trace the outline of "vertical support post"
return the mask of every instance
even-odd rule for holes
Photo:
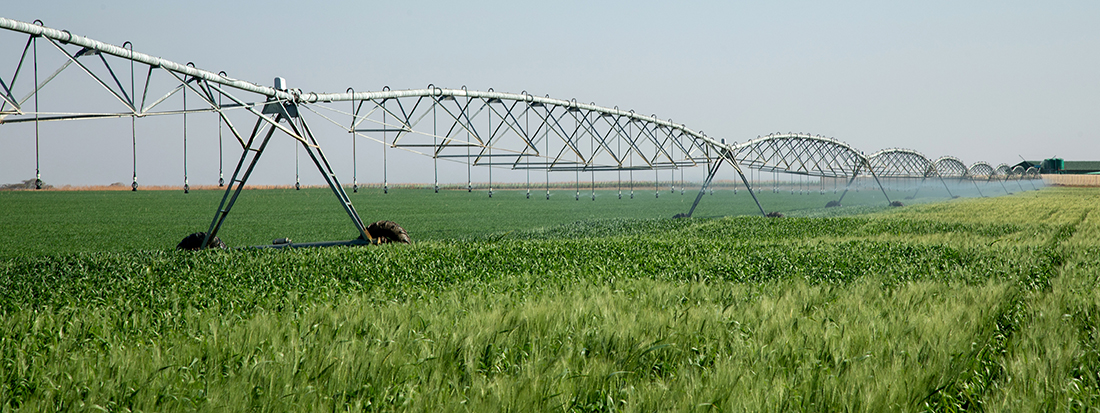
[[[189,186],[187,164],[187,98],[186,100],[187,92],[187,88],[182,88],[183,110],[183,164],[184,186],[184,192],[185,194],[189,193]]]
[[[349,128],[349,132],[352,138],[353,160],[353,193],[358,193],[357,176],[357,136],[355,131],[357,118],[357,114],[358,110],[354,100],[351,100],[352,110],[352,115],[351,124]],[[345,90],[353,96],[354,96],[354,88],[348,88]]]
[[[553,166],[553,162],[548,162],[546,170],[546,199],[549,200],[550,198],[550,183],[549,174],[550,170]],[[550,155],[549,148],[549,144],[548,133],[549,129],[548,127],[544,129],[544,135],[543,139],[545,146],[546,155],[549,156]],[[548,118],[550,115],[550,109],[544,105],[544,110]]]
[[[466,143],[467,153],[466,161],[467,165],[467,169],[468,185],[467,184],[468,193],[472,193],[472,165],[471,148],[472,144],[470,131],[473,127],[472,122],[469,117],[468,113],[459,113],[466,121],[466,128],[467,139]],[[464,112],[468,110],[471,99],[468,93],[466,95],[467,103],[460,110]],[[465,90],[465,86],[463,86],[464,92]]]
[[[524,134],[527,134],[527,142],[535,142],[535,137],[532,137],[531,132],[531,103],[525,98],[525,103],[527,106],[524,110],[524,122],[526,122],[524,129]],[[526,152],[531,145],[529,143],[528,148],[524,148],[524,160],[527,164],[527,199],[531,199],[531,156]],[[525,92],[524,95],[528,95]]]
[[[387,116],[387,111],[385,107],[386,100],[382,101],[383,110],[382,114],[383,118],[382,128],[383,146],[383,193],[388,195],[388,156],[387,158],[388,149],[387,132],[388,126],[386,122]]]
[[[579,166],[575,167],[575,183],[576,187],[575,188],[576,192],[575,195],[575,200],[579,201],[579,195],[580,189],[579,176],[581,168],[582,167]]]
[[[633,166],[633,161],[634,157],[633,155],[629,157],[630,169],[628,174],[629,196],[630,199],[634,199],[633,176],[634,169]],[[632,128],[634,122],[631,120],[628,124],[628,139],[634,140]],[[635,155],[637,154],[635,151]]]
[[[487,112],[488,127],[487,132],[487,136],[485,144],[488,154],[487,172],[488,174],[488,197],[491,198],[493,194],[492,185],[492,168],[493,164],[492,153],[492,141],[493,137],[492,122],[492,113],[493,111],[491,107],[492,99],[490,99],[486,102],[486,106],[490,109]]]
[[[33,45],[34,75],[35,89],[34,94],[35,116],[35,159],[36,167],[35,190],[42,189],[42,183],[40,170],[39,117],[39,91],[40,87],[38,81],[37,48],[37,36],[32,36]],[[12,86],[14,88],[14,80]],[[136,189],[136,183],[134,188]]]
[[[137,109],[131,116],[132,151],[133,169],[132,191],[137,191],[138,185],[136,174],[136,115]],[[134,61],[130,59],[131,73],[131,100],[136,99],[135,81],[134,74]],[[126,41],[123,46],[125,47],[129,44],[129,49],[132,54],[133,48],[132,43]],[[132,107],[136,108],[139,107],[133,104],[136,102],[131,102]]]
[[[223,115],[221,112],[222,108],[222,94],[219,93],[218,98],[218,114],[219,126],[218,130],[219,144],[219,177],[218,184],[219,188],[224,186],[224,161],[223,156],[224,156],[222,131],[224,122]],[[219,75],[225,77],[228,75],[222,70]]]
[[[432,113],[433,121],[433,155],[434,187],[434,192],[439,193],[438,170],[438,155],[439,149],[437,129],[437,106],[440,104],[438,99],[433,99]]]
[[[655,178],[655,198],[659,198],[660,189],[659,188],[659,169],[655,167],[654,166]]]

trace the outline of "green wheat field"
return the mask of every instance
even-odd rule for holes
[[[180,253],[173,246],[188,233],[207,230],[221,191],[0,192],[0,410],[11,411],[1100,411],[1100,214],[1100,190],[1046,187],[993,198],[951,199],[933,194],[889,209],[881,192],[849,193],[843,208],[821,208],[837,195],[760,194],[767,210],[783,211],[785,218],[762,218],[746,192],[719,191],[706,196],[692,219],[670,219],[689,208],[695,193],[636,191],[636,199],[618,199],[614,190],[580,191],[556,190],[548,201],[544,192],[500,191],[496,193],[410,189],[361,191],[351,197],[366,222],[389,219],[406,227],[414,244],[286,250],[235,249]],[[219,235],[233,248],[267,244],[283,236],[299,242],[354,239],[355,231],[329,189],[287,190],[246,190]]]

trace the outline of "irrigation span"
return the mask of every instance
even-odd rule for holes
[[[38,124],[45,122],[117,118],[130,118],[134,168],[132,190],[137,191],[137,120],[143,118],[213,112],[241,149],[238,162],[228,181],[218,178],[226,191],[207,232],[204,246],[215,236],[275,134],[294,138],[318,169],[359,232],[361,244],[373,241],[310,127],[311,122],[328,122],[353,136],[353,160],[359,138],[376,142],[375,150],[404,150],[420,154],[435,167],[435,191],[439,190],[438,161],[453,161],[488,169],[492,197],[492,169],[558,172],[651,171],[703,168],[705,179],[687,217],[692,213],[721,166],[728,164],[754,199],[761,214],[767,215],[742,167],[768,172],[832,179],[846,183],[837,204],[857,179],[869,180],[891,202],[881,179],[915,181],[917,191],[927,181],[938,181],[951,191],[947,181],[973,181],[981,192],[978,182],[1000,181],[1006,193],[1005,181],[1038,178],[1038,171],[976,163],[967,168],[958,158],[942,157],[934,161],[911,149],[888,149],[868,155],[836,139],[801,133],[772,134],[740,143],[714,137],[658,116],[531,94],[444,88],[429,85],[423,89],[366,91],[310,92],[288,88],[281,78],[266,86],[134,51],[131,44],[112,45],[42,25],[0,18],[0,28],[26,35],[14,73],[0,73],[0,125],[34,122],[35,128],[36,185],[41,186]],[[39,111],[39,92],[67,70],[83,72],[82,78],[107,98],[111,104],[90,104],[83,90],[65,94],[66,111]],[[184,191],[189,189],[184,151]],[[350,189],[357,192],[359,184],[354,172]],[[182,108],[171,97],[182,95]],[[40,67],[47,60],[58,67]],[[388,180],[383,177],[383,190],[388,190]],[[183,136],[186,149],[186,117]]]

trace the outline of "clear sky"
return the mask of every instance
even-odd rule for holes
[[[581,1],[515,2],[388,1],[384,2],[84,1],[20,1],[5,5],[0,16],[22,21],[43,20],[45,25],[113,44],[132,41],[137,51],[263,84],[280,75],[294,87],[318,92],[421,88],[427,85],[529,93],[651,113],[728,140],[742,141],[772,132],[805,132],[835,137],[869,153],[888,147],[914,148],[931,158],[953,154],[969,164],[980,160],[995,164],[1057,156],[1072,160],[1100,160],[1100,1],[1053,1],[791,2],[601,2]],[[48,183],[83,185],[130,181],[129,129],[127,120],[121,132],[86,121],[44,129],[43,174]],[[140,125],[139,174],[143,184],[181,184],[179,126],[170,123]],[[0,125],[0,184],[34,177],[33,139],[27,140],[28,129]],[[216,183],[216,147],[195,143],[192,184]],[[0,33],[0,76],[9,79],[26,36]],[[424,176],[391,171],[391,181],[425,181]],[[286,175],[260,175],[256,183],[287,183]],[[121,140],[97,135],[124,133],[125,145]],[[87,136],[73,137],[72,131],[86,131]],[[321,182],[311,171],[308,183]]]

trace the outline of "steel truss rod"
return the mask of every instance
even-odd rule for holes
[[[176,115],[215,112],[219,112],[218,108],[195,108],[197,109],[179,110],[169,110],[157,112],[153,112],[137,115],[127,112],[105,113],[83,113],[61,114],[55,114],[51,116],[42,116],[36,121],[43,122],[63,121],[78,120],[101,119],[121,118],[134,116],[143,117],[150,117]],[[4,119],[0,118],[0,124],[12,124],[34,122],[37,120],[32,118]],[[235,107],[241,107],[238,105],[232,105]],[[45,114],[51,112],[41,112]]]

